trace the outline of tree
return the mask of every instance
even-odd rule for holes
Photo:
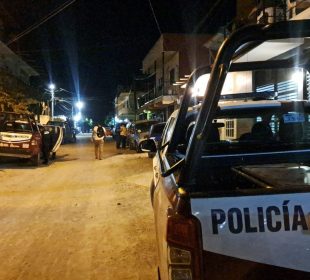
[[[21,113],[29,113],[30,105],[38,104],[38,100],[40,95],[39,91],[26,84],[19,80],[9,73],[1,69],[0,74],[0,111],[11,111]]]

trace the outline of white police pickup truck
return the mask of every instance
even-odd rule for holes
[[[308,37],[310,37],[310,20],[275,23],[268,26],[256,25],[243,28],[230,36],[223,44],[212,67],[201,68],[194,72],[189,79],[180,109],[169,118],[163,133],[162,141],[153,160],[154,175],[151,187],[151,195],[154,212],[159,260],[158,267],[159,279],[166,280],[215,279],[310,279],[310,112],[309,89],[307,82],[309,75]],[[151,150],[149,140],[141,144],[142,150]],[[203,87],[203,80],[208,81],[207,88]],[[284,47],[271,48],[273,44]],[[267,52],[273,49],[273,57]],[[204,97],[195,96],[200,92]]]

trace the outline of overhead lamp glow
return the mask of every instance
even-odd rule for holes
[[[203,96],[205,92],[208,82],[210,78],[210,74],[203,74],[205,75],[201,75],[196,81],[193,87],[192,92],[192,96]]]
[[[79,121],[80,121],[82,117],[81,112],[78,112],[74,117],[74,121],[78,122]]]
[[[54,83],[50,83],[49,85],[49,89],[52,90],[56,89],[55,88],[55,84]]]
[[[303,80],[303,72],[299,69],[297,70],[292,74],[291,79],[296,82],[298,83],[299,82]]]
[[[77,101],[79,102],[75,102],[77,103],[75,104],[78,109],[80,110],[84,107],[84,103],[81,101]]]

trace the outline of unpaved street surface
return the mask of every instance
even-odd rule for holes
[[[57,159],[48,166],[32,167],[26,163],[12,162],[0,163],[0,280],[22,279],[30,279],[84,279],[124,280],[129,279],[156,279],[156,252],[153,216],[149,196],[149,184],[152,176],[151,161],[146,154],[139,154],[129,151],[116,150],[113,142],[106,143],[104,149],[104,160],[94,160],[93,147],[88,137],[80,137],[77,144],[62,145],[57,154]]]

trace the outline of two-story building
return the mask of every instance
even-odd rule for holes
[[[185,34],[175,34],[167,33],[161,35],[157,41],[147,54],[142,63],[142,68],[144,76],[145,90],[137,92],[136,96],[137,100],[137,119],[156,119],[160,121],[165,121],[169,117],[180,101],[182,90],[176,82],[181,78],[190,73],[196,68],[202,65],[210,63],[210,55],[207,49],[203,47],[204,42],[211,36],[197,34],[193,35]]]
[[[253,92],[257,93],[257,96],[270,93],[274,94],[276,99],[295,100],[310,99],[310,74],[306,69],[294,68],[286,68],[274,70],[264,69],[249,71],[229,73],[224,85],[222,94],[242,93]],[[251,22],[254,13],[256,17],[255,22],[264,24],[287,20],[310,19],[310,1],[258,1],[260,5],[249,7],[249,18]],[[305,57],[310,54],[309,51],[310,42],[307,38],[296,40],[275,40],[269,41],[259,44],[244,55],[237,58],[233,63],[255,62],[264,61],[287,60],[295,52],[303,52]],[[223,120],[224,127],[220,129],[221,139],[236,139],[239,135],[239,123],[234,119]],[[210,75],[206,74],[199,78],[194,89],[195,94],[203,94]],[[219,34],[205,44],[207,48],[215,48],[219,46],[224,37],[223,35]],[[272,118],[272,130],[278,124]]]

